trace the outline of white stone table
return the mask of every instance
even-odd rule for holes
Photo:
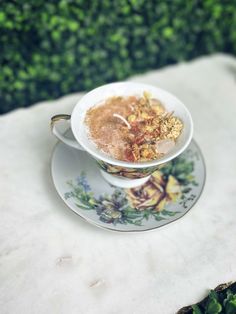
[[[202,149],[207,167],[207,179],[205,189],[200,199],[191,211],[180,220],[150,233],[128,234],[111,233],[88,224],[66,207],[55,191],[50,175],[50,158],[56,140],[50,133],[49,118],[56,113],[69,113],[82,94],[75,94],[55,100],[41,103],[28,109],[21,109],[0,117],[0,257],[0,314],[7,314],[114,314],[167,314],[174,313],[183,306],[199,301],[209,288],[213,288],[221,283],[236,279],[236,59],[226,55],[215,55],[134,77],[132,80],[148,83],[164,88],[177,95],[191,111],[195,125],[194,137]]]

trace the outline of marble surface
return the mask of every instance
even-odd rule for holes
[[[50,175],[50,158],[56,139],[50,134],[49,123],[50,117],[57,113],[69,113],[82,94],[75,94],[53,101],[41,103],[29,109],[21,109],[0,117],[0,141],[1,145],[0,168],[0,314],[39,314],[52,313],[69,314],[80,313],[93,314],[102,313],[167,314],[174,313],[181,307],[200,300],[209,288],[213,288],[221,283],[236,279],[236,81],[236,59],[226,55],[215,55],[134,77],[131,80],[149,83],[164,88],[177,95],[191,111],[195,126],[194,137],[202,148],[207,168],[207,179],[205,189],[199,201],[189,213],[178,221],[153,232],[137,234],[118,234],[99,229],[83,221],[65,206],[55,191]]]

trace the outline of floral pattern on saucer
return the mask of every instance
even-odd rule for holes
[[[198,185],[194,173],[195,162],[199,157],[196,151],[194,155],[190,149],[185,154],[164,165],[161,169],[154,172],[148,182],[139,187],[128,189],[115,188],[113,192],[109,194],[108,193],[96,196],[92,190],[87,179],[86,172],[82,171],[76,180],[72,180],[68,181],[68,191],[64,194],[65,199],[73,199],[76,206],[85,211],[94,211],[98,216],[100,221],[104,223],[116,225],[120,224],[141,226],[150,219],[154,219],[157,221],[166,220],[181,212],[167,209],[168,205],[177,203],[187,209],[189,201],[193,202],[197,195],[192,192],[193,187]]]
[[[101,160],[96,160],[98,165],[101,169],[109,174],[110,174],[114,175],[118,177],[122,177],[132,179],[136,179],[146,177],[153,173],[155,170],[160,169],[161,166],[155,166],[143,168],[129,168],[118,166],[112,165],[108,163]]]

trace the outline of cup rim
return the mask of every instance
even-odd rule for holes
[[[82,97],[80,99],[76,104],[72,112],[71,117],[71,126],[72,132],[77,142],[82,146],[84,150],[98,160],[101,160],[111,165],[127,168],[145,168],[158,166],[168,162],[172,160],[178,156],[187,148],[191,141],[193,136],[193,121],[190,113],[186,106],[175,96],[171,93],[163,89],[150,84],[141,83],[129,81],[124,81],[122,82],[116,82],[103,85],[96,88],[92,90],[87,93]],[[167,156],[163,156],[161,159],[157,159],[145,162],[129,162],[118,160],[108,156],[101,155],[88,147],[80,140],[79,135],[75,131],[73,120],[73,115],[76,111],[76,108],[82,103],[84,98],[90,94],[94,93],[96,91],[105,87],[117,86],[121,84],[129,84],[133,84],[140,85],[140,88],[144,89],[145,88],[151,87],[163,92],[171,97],[181,104],[186,114],[189,125],[190,130],[187,138],[184,144],[174,153]]]

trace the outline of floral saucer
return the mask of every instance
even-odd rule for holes
[[[192,141],[188,148],[178,157],[164,165],[160,170],[154,172],[148,182],[141,186],[134,188],[125,189],[112,186],[103,178],[95,161],[85,152],[74,149],[60,142],[57,144],[53,153],[51,164],[51,171],[54,184],[58,193],[67,206],[80,216],[89,222],[97,226],[114,231],[127,232],[135,232],[151,230],[163,226],[180,218],[188,212],[197,201],[200,196],[204,186],[206,173],[203,157],[200,150],[195,141]]]

